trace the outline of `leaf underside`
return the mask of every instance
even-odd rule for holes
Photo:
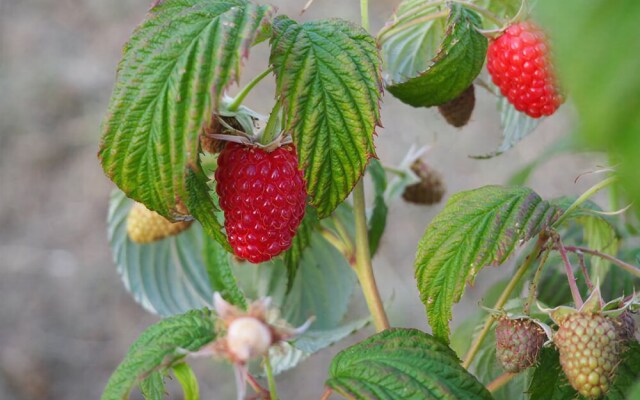
[[[272,11],[271,7],[254,5],[242,0],[166,0],[151,10],[146,20],[137,28],[124,48],[124,54],[118,68],[117,80],[102,127],[102,138],[99,154],[104,171],[128,196],[169,219],[175,220],[186,213],[194,190],[201,198],[207,195],[205,180],[188,189],[186,182],[187,170],[199,171],[199,134],[226,87],[239,79],[240,66],[255,38],[262,30]],[[226,245],[220,225],[214,218],[203,222],[208,231],[216,231],[215,238]],[[209,212],[214,213],[213,204],[209,202]]]
[[[440,341],[425,333],[412,329],[390,329],[373,336],[339,353],[332,361],[326,385],[346,397],[351,399],[406,400],[441,399],[454,400],[492,399],[491,395],[480,382],[463,368],[454,352]]]
[[[214,290],[220,292],[224,298],[237,305],[244,306],[245,302],[243,294],[238,288],[228,262],[228,254],[220,245],[205,234],[199,224],[195,223],[188,229],[176,236],[172,236],[156,242],[142,245],[132,242],[128,237],[126,225],[128,213],[133,203],[120,190],[114,190],[111,195],[108,219],[107,219],[109,243],[118,272],[126,288],[138,303],[150,312],[163,316],[168,316],[211,305]]]
[[[380,120],[379,104],[382,92],[379,57],[375,41],[366,31],[350,22],[337,19],[315,21],[299,24],[283,15],[274,20],[270,62],[273,66],[277,79],[277,96],[283,107],[285,132],[291,134],[299,155],[299,164],[304,173],[311,204],[316,208],[320,218],[327,217],[349,194],[362,175],[369,159],[376,156],[372,137]]]
[[[439,7],[427,8],[413,14],[412,18],[393,24],[387,35],[382,33],[379,37],[384,64],[386,86],[389,92],[402,101],[414,107],[428,107],[442,104],[454,99],[470,86],[481,70],[484,63],[488,42],[486,38],[475,29],[480,23],[479,17],[473,12],[458,4],[450,4],[448,15],[422,22],[421,19],[442,11]],[[409,12],[424,2],[417,0],[411,0],[403,3],[399,9],[398,14]]]
[[[505,97],[499,95],[498,104],[498,110],[500,113],[500,118],[503,140],[497,150],[483,155],[472,155],[471,158],[480,159],[486,159],[498,156],[507,151],[513,147],[536,129],[545,118],[532,118],[524,113],[517,111],[513,105],[511,105]]]
[[[448,324],[452,317],[452,305],[459,301],[467,284],[472,284],[478,272],[487,265],[500,265],[505,261],[518,245],[522,244],[542,231],[558,218],[561,210],[543,200],[529,188],[515,187],[486,186],[481,188],[458,193],[451,197],[442,211],[432,220],[419,244],[415,263],[417,284],[435,336],[448,342],[450,330]]]

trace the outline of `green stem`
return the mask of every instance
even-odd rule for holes
[[[596,193],[617,181],[617,177],[610,177],[596,184],[587,190],[572,203],[563,214],[553,225],[553,227],[557,227],[561,225],[570,215],[572,211],[573,211],[581,205]]]
[[[444,10],[436,13],[428,14],[419,18],[413,18],[408,22],[400,26],[396,26],[390,29],[384,30],[384,32],[380,31],[379,38],[381,41],[383,37],[396,33],[401,32],[406,29],[410,27],[415,25],[424,23],[432,20],[440,18],[445,17],[449,14],[449,10]]]
[[[359,281],[367,304],[374,321],[375,328],[379,332],[389,328],[389,324],[387,316],[383,306],[373,272],[369,245],[364,186],[363,179],[361,178],[356,184],[353,193],[353,199],[354,205],[353,209],[355,221],[355,264],[352,264]],[[361,26],[369,32],[368,0],[360,0],[361,20]]]
[[[529,290],[528,296],[526,302],[524,306],[524,313],[528,315],[530,312],[530,308],[533,301],[536,296],[537,292],[538,285],[542,275],[542,271],[550,253],[550,250],[546,250],[542,256],[533,278],[530,285]]]
[[[373,272],[369,245],[367,219],[366,220],[364,187],[363,180],[360,179],[354,189],[353,195],[356,233],[356,258],[354,268],[359,281],[361,285],[364,296],[373,319],[377,331],[379,332],[389,328],[389,322],[383,306]]]
[[[369,25],[368,4],[368,0],[360,0],[361,20],[361,24],[363,28],[368,32],[370,28]]]
[[[501,28],[506,25],[506,22],[487,9],[467,1],[457,0],[436,0],[436,1],[421,3],[417,3],[417,6],[411,8],[405,11],[405,13],[397,16],[393,23],[384,27],[378,34],[379,39],[393,32],[401,31],[405,28],[410,26],[413,24],[406,24],[407,22],[416,20],[416,16],[432,8],[435,8],[443,5],[448,2],[459,4],[475,11]],[[439,11],[439,12],[422,17],[420,19],[427,17],[423,22],[448,15],[449,10]]]
[[[228,110],[234,112],[232,111],[237,111],[240,106],[246,97],[255,86],[263,79],[273,71],[273,66],[271,66],[257,76],[243,88],[233,100],[231,104],[228,106]]]
[[[280,134],[280,130],[278,126],[276,126],[280,118],[280,111],[282,106],[281,102],[277,101],[276,102],[271,112],[262,136],[259,141],[264,145],[268,145],[270,143]]]
[[[505,373],[499,376],[487,385],[486,388],[492,393],[494,393],[501,388],[511,381],[518,374],[506,372]]]
[[[264,357],[265,369],[268,381],[268,386],[271,398],[271,400],[279,400],[276,386],[275,381],[272,370],[269,354],[266,354]]]
[[[539,237],[533,250],[516,272],[499,297],[493,308],[497,310],[503,308],[506,303],[519,282],[526,273],[528,269],[540,253],[548,238],[546,234],[542,233]],[[481,331],[475,339],[465,357],[462,365],[465,369],[469,368],[479,350],[482,343],[489,332],[495,318],[493,315],[489,315]]]
[[[503,20],[487,9],[479,6],[470,2],[453,1],[456,3],[461,4],[468,8],[473,10],[480,14],[484,17],[492,22],[499,27],[503,27],[506,25],[506,21]]]

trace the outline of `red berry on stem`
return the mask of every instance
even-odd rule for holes
[[[502,94],[516,109],[534,118],[553,114],[564,100],[557,86],[549,55],[549,49],[544,32],[529,20],[509,26],[502,35],[490,43],[487,54],[487,68],[495,85],[499,87]]]
[[[294,146],[286,145],[269,152],[257,148],[229,142],[218,157],[218,167],[215,174],[217,183],[216,189],[225,218],[225,227],[229,241],[237,256],[253,263],[265,262],[291,247],[292,239],[304,215],[307,195],[302,171],[298,169],[298,161]]]

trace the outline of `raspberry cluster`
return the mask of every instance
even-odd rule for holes
[[[258,148],[235,143],[228,143],[219,156],[217,169],[215,175],[217,184],[216,189],[225,218],[225,228],[229,241],[237,256],[253,263],[265,262],[291,247],[292,239],[304,215],[307,195],[302,171],[298,169],[298,161],[295,149],[291,144],[280,147],[270,152]]]
[[[510,25],[504,33],[489,45],[487,56],[487,68],[495,85],[499,87],[501,92],[517,110],[525,113],[534,118],[553,114],[564,100],[558,89],[554,73],[549,58],[549,49],[544,32],[531,22],[526,21]]]

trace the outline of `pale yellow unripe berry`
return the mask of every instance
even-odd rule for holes
[[[144,244],[153,242],[174,235],[176,235],[190,227],[193,221],[186,221],[172,222],[166,219],[159,214],[146,208],[142,203],[135,203],[132,207],[127,218],[127,233],[132,241],[139,244]]]

